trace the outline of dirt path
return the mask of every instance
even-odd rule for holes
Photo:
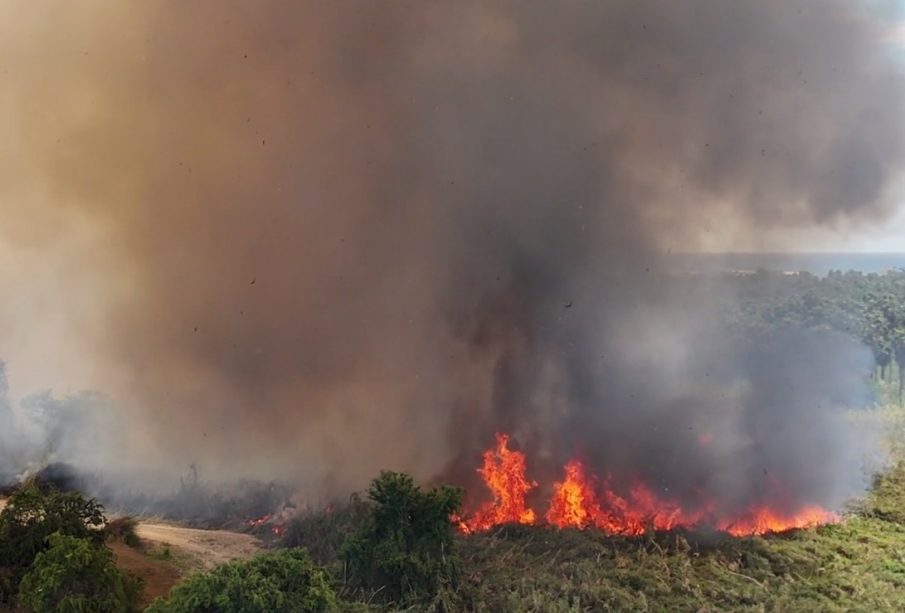
[[[169,546],[186,554],[196,563],[192,566],[208,569],[218,564],[235,559],[251,557],[262,550],[262,543],[251,535],[219,530],[207,530],[187,528],[169,524],[141,521],[135,531],[141,539],[154,545]]]
[[[140,551],[119,543],[111,543],[110,548],[115,552],[117,566],[144,580],[144,595],[142,606],[146,606],[157,597],[164,596],[188,574],[209,569],[218,564],[235,559],[251,557],[262,549],[261,543],[250,535],[218,530],[206,530],[187,528],[176,525],[139,520],[136,532],[144,544]]]
[[[119,542],[115,542],[108,545],[114,554],[117,567],[143,580],[143,597],[140,605],[143,609],[157,598],[168,594],[171,589],[181,580],[182,574],[178,568],[168,562],[152,558],[138,550]]]

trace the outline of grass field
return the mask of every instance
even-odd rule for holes
[[[520,529],[462,539],[464,582],[453,601],[457,607],[485,611],[590,611],[605,610],[762,611],[840,611],[863,610],[905,611],[905,526],[898,520],[853,515],[838,525],[765,538],[702,542],[677,534],[634,540],[612,539],[590,532]]]
[[[445,604],[455,610],[552,612],[618,610],[638,611],[905,611],[905,462],[901,442],[905,441],[905,412],[890,410],[858,415],[859,421],[881,421],[888,432],[893,463],[879,479],[866,499],[855,504],[840,524],[761,538],[732,539],[671,533],[636,539],[611,538],[592,531],[559,531],[542,528],[508,527],[492,533],[461,538],[459,542],[463,565],[462,585],[444,596]]]

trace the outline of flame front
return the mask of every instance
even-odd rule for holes
[[[760,535],[835,522],[840,519],[836,514],[816,506],[807,506],[794,513],[784,513],[766,504],[756,505],[727,517],[719,515],[715,501],[704,500],[692,506],[656,493],[641,481],[636,481],[624,496],[613,488],[609,476],[600,487],[579,460],[572,460],[565,465],[563,480],[554,484],[554,493],[544,518],[548,524],[558,527],[595,528],[608,534],[635,536],[651,531],[705,528],[715,529],[736,536]],[[469,517],[455,517],[454,521],[462,532],[468,533],[486,530],[505,523],[536,524],[536,513],[526,504],[526,496],[537,484],[526,477],[526,459],[524,454],[508,448],[509,436],[497,433],[497,446],[483,453],[483,467],[479,471],[494,498]]]
[[[717,522],[717,529],[727,532],[735,536],[760,535],[777,532],[781,532],[796,528],[810,527],[839,521],[838,515],[816,506],[809,506],[794,514],[788,515],[776,512],[768,507],[762,506],[753,509],[748,513],[731,521]]]
[[[597,523],[602,513],[596,500],[596,496],[590,482],[585,478],[583,465],[578,461],[573,460],[565,466],[565,480],[554,484],[554,496],[551,501],[549,509],[545,516],[547,522],[561,528],[569,526],[581,528]]]
[[[485,451],[483,455],[483,465],[478,471],[492,494],[492,499],[469,518],[453,518],[461,530],[467,533],[486,530],[494,526],[509,523],[534,524],[536,520],[536,513],[526,505],[526,497],[529,491],[537,486],[536,482],[530,481],[526,478],[526,459],[524,453],[508,449],[509,436],[504,434],[496,434],[497,442],[496,448]]]

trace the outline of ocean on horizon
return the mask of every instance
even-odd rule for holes
[[[807,272],[823,277],[831,271],[858,271],[864,273],[881,273],[898,270],[905,270],[905,253],[835,253],[821,252],[819,253],[688,253],[672,254],[672,261],[680,272],[731,272],[765,270],[777,272]]]

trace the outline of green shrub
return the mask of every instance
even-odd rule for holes
[[[102,546],[105,536],[102,528],[104,524],[103,507],[93,499],[86,499],[76,492],[64,493],[53,490],[44,492],[32,483],[16,491],[0,514],[0,602],[8,602],[15,593],[22,578],[28,571],[38,554],[50,547],[49,536],[56,533],[84,540],[93,545]]]
[[[449,517],[460,509],[462,493],[458,488],[444,487],[424,491],[417,487],[408,475],[384,471],[372,484],[369,490],[369,496],[373,503],[372,512],[358,531],[349,537],[343,547],[343,553],[351,586],[356,589],[372,591],[372,595],[387,602],[408,603],[428,598],[455,581],[458,570],[458,561],[453,551],[454,530]]]
[[[140,581],[121,572],[115,565],[110,550],[85,539],[55,533],[48,538],[49,549],[38,553],[29,571],[21,581],[16,604],[29,611],[66,613],[70,612],[117,613],[136,610],[141,591]]]
[[[307,552],[302,549],[289,549],[260,555],[248,561],[235,561],[222,565],[207,573],[195,575],[176,587],[166,599],[159,599],[148,609],[148,613],[269,613],[277,611],[289,613],[301,613],[333,611],[337,609],[337,601],[324,570],[313,564]]]

